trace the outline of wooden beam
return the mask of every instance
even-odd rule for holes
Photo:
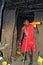
[[[2,0],[2,4],[0,10],[0,40],[1,42],[1,38],[2,26],[3,22],[2,24],[3,21],[2,20],[3,17],[2,17],[4,5],[5,5],[5,0]]]
[[[35,10],[28,10],[22,11],[18,11],[18,13],[24,13],[35,12],[39,12],[39,11],[43,12],[43,9],[37,9]]]

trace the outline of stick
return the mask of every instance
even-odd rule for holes
[[[26,53],[24,52],[23,63],[22,65],[25,65],[25,57]]]

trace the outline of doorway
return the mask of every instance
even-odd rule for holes
[[[31,13],[19,13],[17,17],[17,40],[20,39],[21,31],[21,29],[23,25],[24,20],[27,19],[31,22],[34,21],[34,12],[29,12]]]

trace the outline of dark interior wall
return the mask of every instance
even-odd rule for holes
[[[40,12],[35,12],[35,15],[34,20],[36,21],[39,20],[37,21],[42,21],[43,24],[43,11]]]
[[[21,28],[23,24],[23,19],[21,19],[21,16],[17,18],[17,39],[20,38]]]
[[[17,19],[17,39],[19,39],[21,34],[21,29],[23,25],[24,20],[27,19],[31,22],[34,21],[34,12],[29,12],[31,13],[24,13],[18,14]]]

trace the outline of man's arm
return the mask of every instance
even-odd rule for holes
[[[38,27],[36,25],[36,32],[39,33]]]
[[[36,33],[40,33],[39,32],[37,25],[34,25],[34,30],[35,28]]]

